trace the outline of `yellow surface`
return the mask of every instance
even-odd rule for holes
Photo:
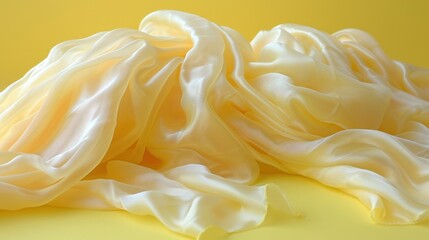
[[[315,0],[283,1],[184,1],[98,1],[45,1],[24,1],[0,0],[0,25],[1,29],[0,48],[0,89],[19,78],[34,65],[43,59],[54,45],[65,40],[84,37],[100,31],[123,27],[137,28],[140,21],[146,14],[158,9],[175,9],[195,13],[222,25],[228,26],[237,30],[250,40],[259,29],[268,29],[278,24],[289,22],[312,26],[330,32],[349,27],[360,28],[375,36],[390,57],[422,66],[429,67],[429,32],[428,1],[319,1]],[[356,200],[346,195],[301,177],[276,175],[262,178],[261,182],[275,182],[282,187],[293,205],[304,215],[300,218],[279,216],[273,213],[264,226],[254,230],[231,235],[228,239],[259,239],[263,238],[278,239],[312,239],[316,238],[337,239],[426,239],[429,232],[429,223],[414,226],[398,227],[377,226],[370,221],[368,211]],[[182,238],[167,230],[153,218],[133,216],[124,212],[104,212],[58,209],[44,207],[13,212],[0,211],[0,239],[178,239]]]

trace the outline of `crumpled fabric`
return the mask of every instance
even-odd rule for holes
[[[267,165],[286,173],[306,176],[356,197],[368,208],[374,221],[385,224],[412,224],[428,219],[429,193],[429,70],[389,59],[372,37],[363,31],[351,29],[340,31],[332,35],[304,26],[285,24],[259,33],[249,44],[240,34],[229,28],[219,26],[201,17],[176,11],[157,11],[143,19],[139,30],[121,29],[98,33],[87,38],[65,42],[53,47],[48,57],[0,94],[0,209],[12,210],[45,205],[94,209],[122,209],[134,214],[155,216],[171,230],[194,237],[203,236],[207,229],[220,229],[228,233],[258,226],[264,220],[268,206],[294,214],[280,190],[273,185],[251,186]]]

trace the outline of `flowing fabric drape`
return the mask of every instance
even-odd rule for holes
[[[11,210],[44,205],[96,209],[122,209],[135,214],[155,216],[171,230],[196,237],[212,226],[230,232],[256,227],[262,222],[269,206],[292,213],[285,198],[275,186],[251,186],[264,166],[269,165],[284,172],[302,175],[355,196],[370,209],[372,218],[377,222],[387,224],[409,224],[428,219],[429,193],[429,70],[389,59],[371,36],[362,31],[349,29],[330,35],[308,27],[293,25],[280,25],[268,31],[262,31],[249,43],[238,33],[226,27],[221,27],[195,15],[172,11],[157,11],[144,18],[139,30],[121,29],[99,33],[84,39],[68,41],[54,47],[48,57],[0,94],[0,209]]]

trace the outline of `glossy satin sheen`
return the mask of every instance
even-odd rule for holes
[[[154,215],[170,229],[191,236],[213,236],[218,228],[228,232],[243,230],[259,225],[264,219],[268,206],[294,214],[283,195],[273,185],[255,186],[250,185],[268,165],[283,171],[308,177],[357,197],[371,212],[371,217],[377,222],[387,224],[411,224],[427,219],[429,204],[429,71],[388,59],[370,35],[358,30],[344,30],[330,35],[308,27],[293,25],[280,25],[268,31],[261,31],[250,44],[238,33],[226,27],[220,27],[200,17],[175,11],[159,11],[151,14],[142,21],[140,30],[122,29],[99,33],[84,39],[68,41],[54,47],[47,58],[0,94],[0,208],[9,210],[45,205],[97,209],[123,209],[135,214]]]

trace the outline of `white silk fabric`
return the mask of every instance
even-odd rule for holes
[[[429,70],[389,59],[368,33],[357,30],[344,30],[330,35],[308,27],[293,25],[280,25],[268,31],[262,31],[249,43],[238,33],[194,15],[173,11],[157,11],[144,18],[139,30],[121,29],[99,33],[84,39],[68,41],[54,47],[48,57],[0,94],[0,208],[10,210],[45,205],[97,209],[123,209],[135,214],[155,216],[171,230],[195,237],[213,226],[231,232],[255,227],[262,222],[269,205],[290,212],[287,202],[275,186],[252,186],[263,166],[269,165],[284,172],[302,175],[355,196],[370,209],[372,218],[377,222],[387,224],[409,224],[428,219],[429,191]]]

